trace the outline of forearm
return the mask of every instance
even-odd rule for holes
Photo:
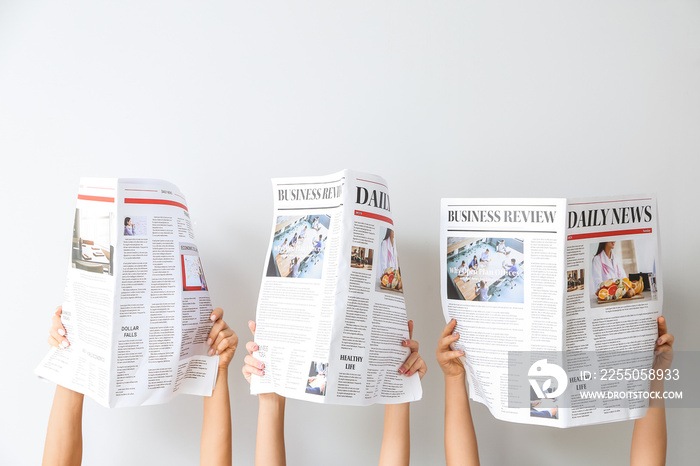
[[[477,440],[472,419],[464,375],[458,377],[445,377],[445,450],[446,462],[447,466],[464,465],[479,465]]]
[[[284,437],[284,416],[286,399],[274,393],[259,394],[259,406],[256,445],[255,464],[261,466],[282,466],[286,464],[286,459]]]
[[[202,434],[200,448],[200,464],[206,466],[213,465],[220,466],[232,464],[232,448],[231,413],[228,383],[228,370],[220,368],[217,375],[217,380],[211,397],[204,397],[203,406],[203,417]]]
[[[667,444],[667,436],[664,399],[651,399],[649,405],[646,415],[642,418],[635,421],[631,446],[630,462],[631,466],[650,466],[665,465]],[[663,392],[663,381],[652,381],[650,388],[650,392]]]
[[[42,464],[54,466],[76,466],[81,464],[82,458],[82,427],[83,395],[58,385],[56,389],[48,425]]]
[[[402,403],[400,404],[385,405],[384,426],[382,443],[379,462],[380,466],[408,465],[410,458],[410,403]]]

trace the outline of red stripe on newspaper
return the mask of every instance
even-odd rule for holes
[[[621,230],[617,231],[599,232],[584,234],[574,235],[570,235],[566,238],[569,240],[575,240],[593,238],[602,237],[617,236],[628,235],[645,234],[652,233],[652,228],[645,228],[643,229]]]
[[[383,186],[388,189],[388,186],[385,185],[381,183],[369,180],[361,179],[357,178],[359,179],[356,180],[361,181],[376,184]]]
[[[152,204],[167,205],[179,207],[187,211],[189,211],[185,205],[175,201],[156,199],[143,199],[129,198],[125,198],[124,202],[128,204]]]
[[[140,189],[125,188],[125,191],[131,191],[148,192],[158,192],[158,190]]]
[[[78,198],[80,200],[93,201],[102,202],[106,202],[113,203],[115,198],[111,197],[92,196],[90,195],[80,195],[79,193]]]
[[[361,216],[370,218],[386,222],[392,225],[393,225],[393,223],[392,219],[388,218],[388,217],[363,211],[355,210],[354,213],[357,216]]]

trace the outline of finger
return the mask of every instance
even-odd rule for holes
[[[667,333],[665,334],[660,336],[656,341],[656,346],[658,347],[668,345],[668,346],[672,346],[675,338],[673,334]]]
[[[259,346],[254,342],[250,341],[246,343],[246,349],[248,352],[248,353],[252,355],[252,353],[259,350]]]
[[[408,321],[409,339],[411,339],[412,341],[412,339],[414,324],[412,320],[410,320]]]
[[[210,316],[210,320],[214,322],[215,322],[219,320],[223,317],[224,312],[222,308],[215,308],[212,312]]]
[[[58,342],[58,346],[62,348],[66,348],[70,346],[69,341],[65,338],[66,332],[64,327],[62,324],[58,315],[55,315],[52,319],[52,325],[49,330],[49,336]]]
[[[264,371],[265,366],[264,363],[256,359],[249,355],[247,355],[244,359],[246,366],[250,366],[253,369]]]
[[[411,352],[417,352],[419,348],[419,344],[417,341],[413,340],[405,340],[403,341],[402,342],[402,346],[406,347],[411,349]]]
[[[251,321],[248,322],[248,326],[254,337],[256,328],[256,322],[251,320]]]
[[[221,330],[227,327],[227,325],[224,320],[218,320],[212,327],[210,331],[206,342],[208,346],[212,346],[218,335]]]
[[[233,331],[225,324],[224,320],[219,322],[217,322],[217,326],[220,322],[224,322],[224,327],[216,335],[216,337],[211,345],[208,353],[210,356],[214,354],[218,354],[216,349],[223,339],[227,337],[229,331]]]
[[[55,315],[60,317],[62,313],[62,306],[60,305],[58,306],[57,306],[55,311]]]
[[[249,370],[249,366],[245,365],[242,368],[242,373],[247,382],[250,383],[251,381],[251,374]]]
[[[209,351],[211,354],[209,355],[219,354],[218,348],[230,335],[233,332],[230,328],[226,327],[218,333],[216,338],[212,344]]]
[[[69,347],[70,347],[70,342],[66,339],[62,337],[57,338],[53,335],[49,335],[49,343],[51,346],[55,346],[60,349],[65,349]],[[52,344],[52,340],[56,342],[56,345]]]
[[[422,371],[426,372],[427,367],[423,359],[419,355],[413,362],[412,360],[411,366],[407,368],[407,370],[405,373],[406,376],[411,376],[416,373]]]
[[[440,353],[438,358],[440,363],[441,362],[446,362],[452,360],[457,359],[465,354],[464,351],[460,350],[451,350],[453,351],[449,351],[441,353]]]
[[[668,333],[668,329],[666,319],[663,317],[658,317],[657,321],[658,327],[658,336],[660,337]]]
[[[405,375],[410,376],[416,373],[419,373],[419,377],[422,378],[422,377],[426,372],[427,374],[427,365],[424,360],[421,357],[419,360],[415,362],[410,371],[410,372]]]
[[[457,324],[456,319],[451,319],[444,328],[441,334],[441,337],[444,337],[450,335],[454,330]]]
[[[265,364],[257,359],[250,355],[246,355],[244,359],[245,364],[258,369],[263,369],[265,368]]]
[[[48,344],[53,347],[61,349],[60,348],[60,342],[50,335],[49,335],[47,339]]]
[[[253,366],[247,364],[242,367],[242,372],[247,381],[250,382],[251,378],[251,375],[263,376],[264,374],[264,369],[259,369]]]
[[[222,340],[216,347],[216,353],[220,354],[224,351],[229,348],[233,348],[234,352],[237,347],[238,343],[238,338],[234,331],[230,328],[225,330],[225,336]]]
[[[448,335],[441,338],[438,343],[438,352],[445,352],[450,350],[450,345],[454,343],[459,340],[461,335],[458,333],[453,333],[455,334]]]
[[[404,363],[402,364],[398,370],[399,373],[404,374],[408,372],[413,365],[420,357],[419,353],[411,353]]]
[[[656,347],[654,353],[656,354],[664,352],[672,352],[673,350],[671,345],[665,344],[666,345],[658,346]]]
[[[66,331],[61,321],[59,316],[55,315],[52,319],[52,323],[49,332],[55,336],[65,337]],[[56,338],[59,339],[61,338]]]
[[[61,336],[52,326],[52,328],[49,333],[49,338],[50,338],[56,341],[58,345],[62,348],[66,348],[70,346],[70,342],[63,336]]]

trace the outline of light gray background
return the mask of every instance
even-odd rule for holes
[[[2,158],[2,258],[0,276],[3,298],[0,464],[39,464],[53,389],[31,374],[44,353],[49,318],[62,295],[79,176],[159,177],[175,183],[186,194],[212,296],[244,343],[248,338],[246,322],[253,317],[272,220],[270,177],[330,173],[345,167],[382,174],[389,182],[409,312],[430,370],[424,381],[424,399],[412,407],[412,464],[433,465],[443,463],[443,381],[433,353],[443,322],[439,300],[438,214],[440,197],[481,196],[573,196],[658,192],[666,289],[665,312],[680,349],[697,349],[698,201],[697,159],[700,146],[700,4],[696,1],[515,1],[363,1],[359,2],[109,1],[0,1],[0,154]],[[197,464],[202,400],[184,396],[165,406],[109,410],[85,401],[85,465],[160,464]],[[480,405],[473,406],[482,462],[487,465],[624,464],[628,459],[632,422],[566,430],[524,426],[497,421]],[[287,411],[287,448],[289,464],[373,464],[379,455],[383,407],[349,408],[290,402]],[[230,369],[235,464],[253,464],[257,404],[239,372],[244,352],[241,347]],[[696,430],[698,410],[669,410],[669,464],[687,464],[700,456]]]

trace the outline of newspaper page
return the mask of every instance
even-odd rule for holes
[[[565,203],[564,199],[441,199],[441,294],[445,321],[456,319],[460,340],[453,345],[455,349],[465,351],[463,362],[466,368],[471,398],[486,405],[497,419],[517,422],[530,421],[527,409],[508,407],[508,351],[561,351],[563,319],[561,291],[564,283]]]
[[[82,178],[80,184],[73,228],[71,258],[63,301],[62,321],[71,345],[66,349],[52,349],[34,372],[41,377],[89,396],[105,407],[135,406],[162,403],[181,393],[209,396],[213,389],[217,371],[218,357],[207,357],[206,339],[212,324],[209,319],[212,307],[184,196],[173,184],[159,180],[113,179]]]
[[[607,400],[583,395],[603,391],[639,392],[648,389],[648,380],[624,380],[600,377],[608,371],[642,371],[651,368],[661,302],[655,198],[647,196],[570,201],[559,199],[443,199],[441,212],[442,302],[446,320],[457,319],[457,331],[461,336],[454,348],[463,350],[471,398],[486,405],[496,418],[514,422],[561,427],[595,424],[640,417],[645,413],[648,398]]]
[[[315,402],[354,405],[407,402],[420,399],[422,393],[418,374],[406,378],[397,371],[410,352],[400,344],[408,337],[407,319],[387,182],[380,177],[346,170],[329,176],[273,179],[274,206],[273,229],[257,307],[256,342],[260,349],[254,356],[265,364],[265,375],[252,378],[251,394],[275,392],[283,396]]]
[[[619,380],[617,374],[639,374],[651,367],[657,331],[657,320],[662,310],[662,281],[659,260],[657,204],[654,195],[569,200],[567,207],[567,283],[565,297],[565,349],[570,386],[567,391],[570,398],[570,426],[634,419],[644,416],[649,401],[645,397],[601,400],[582,397],[585,393],[619,392],[640,393],[649,388],[649,381],[637,376]]]

